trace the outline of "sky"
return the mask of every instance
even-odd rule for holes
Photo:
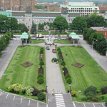
[[[103,3],[103,2],[107,2],[107,0],[67,0],[70,1],[97,1]],[[49,1],[53,2],[57,2],[62,1],[63,2],[65,0],[39,0],[37,1],[44,2],[49,2]]]

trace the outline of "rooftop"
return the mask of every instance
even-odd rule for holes
[[[94,2],[69,2],[68,5],[73,6],[85,6],[90,7],[91,6],[95,6]]]
[[[107,31],[107,26],[106,28],[104,27],[90,27],[94,30],[99,31]]]

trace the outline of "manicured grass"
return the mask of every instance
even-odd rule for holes
[[[55,43],[66,44],[71,44],[72,42],[67,39],[62,39],[60,40],[54,40]]]
[[[36,40],[38,39],[35,39],[31,40],[31,43],[34,44],[43,43],[44,41],[45,40],[41,39]]]
[[[45,89],[45,84],[47,83],[45,83],[41,85],[40,86],[37,82],[38,69],[39,65],[39,57],[40,47],[30,46],[25,46],[23,47],[18,47],[15,54],[10,63],[5,73],[0,81],[0,88],[6,90],[7,90],[8,86],[13,85],[11,84],[19,83],[26,87],[29,86],[33,87],[33,86],[37,88],[38,89]],[[28,61],[34,65],[29,66],[31,67],[25,67],[21,65],[25,62]]]
[[[63,54],[64,60],[66,64],[66,68],[67,67],[72,79],[72,85],[71,83],[72,90],[74,90],[78,92],[83,92],[84,88],[85,89],[89,86],[94,86],[98,88],[99,89],[104,86],[107,85],[107,73],[97,64],[85,50],[84,48],[78,47],[61,47],[61,50]],[[85,65],[81,68],[78,68],[71,65],[76,63],[77,62]],[[65,83],[65,80],[64,82],[65,84],[66,90],[69,90],[69,85]],[[64,79],[64,76],[63,77]]]

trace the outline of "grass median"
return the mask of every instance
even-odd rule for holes
[[[84,48],[80,47],[60,47],[60,49],[61,49],[65,64],[67,64],[64,66],[66,66],[72,79],[72,83],[71,84],[72,90],[75,90],[77,92],[77,96],[78,98],[79,94],[83,94],[82,93],[86,88],[90,86],[94,86],[98,89],[102,89],[100,88],[107,85],[107,74],[94,60],[85,50]],[[64,74],[63,76],[63,79],[65,84],[66,90],[69,90],[70,88],[69,84],[66,83],[64,78]],[[63,75],[63,72],[62,73]]]
[[[44,80],[44,83],[42,85],[37,83],[38,70],[40,61],[39,58],[40,52],[40,48],[42,47],[32,46],[22,46],[24,47],[20,46],[22,47],[18,47],[9,65],[8,66],[8,67],[0,81],[0,88],[4,90],[8,91],[8,87],[13,84],[21,84],[25,87],[31,86],[29,87],[34,87],[39,90],[45,90],[46,86],[46,82],[45,81],[47,80]],[[46,77],[44,71],[44,78]]]

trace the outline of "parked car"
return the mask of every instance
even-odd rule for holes
[[[56,49],[52,49],[52,52],[55,53],[56,53]]]
[[[49,46],[46,46],[46,50],[50,50]]]

